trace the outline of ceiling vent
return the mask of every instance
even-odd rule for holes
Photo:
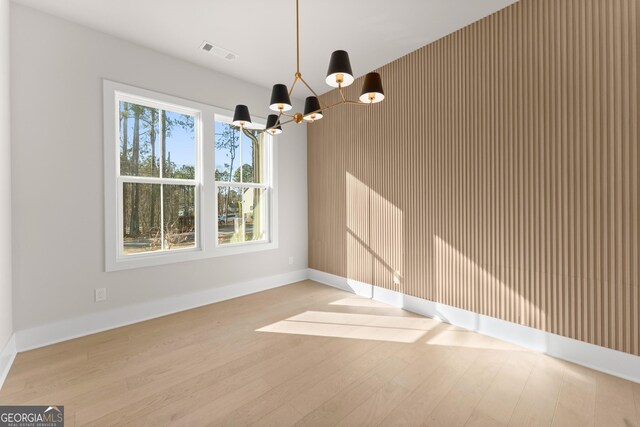
[[[229,61],[233,61],[237,59],[238,55],[228,50],[218,46],[206,41],[201,44],[200,49],[207,53],[211,53],[216,56]]]

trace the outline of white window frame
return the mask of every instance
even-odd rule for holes
[[[265,193],[267,217],[265,221],[267,240],[218,245],[218,234],[217,185],[215,179],[215,122],[233,116],[233,111],[107,80],[103,80],[105,208],[105,272],[153,266],[216,257],[276,249],[278,245],[277,196],[277,146],[272,135],[265,134],[266,189]],[[194,180],[187,180],[170,178],[132,177],[120,177],[119,104],[121,97],[130,102],[140,102],[158,106],[165,106],[167,110],[187,113],[196,116],[194,129],[196,133],[196,175]],[[195,185],[195,207],[196,211],[195,226],[195,247],[124,255],[122,251],[122,181],[133,182]],[[255,121],[264,128],[265,119],[254,117]],[[248,187],[254,184],[242,183],[241,187]]]

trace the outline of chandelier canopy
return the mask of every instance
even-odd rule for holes
[[[282,125],[293,122],[298,123],[306,122],[311,123],[323,118],[324,112],[338,105],[345,104],[364,106],[380,102],[385,98],[381,77],[379,73],[373,72],[366,74],[360,96],[357,100],[347,100],[342,89],[352,84],[354,79],[348,53],[343,50],[336,50],[331,55],[325,81],[330,86],[338,89],[341,98],[335,103],[330,105],[322,105],[320,99],[317,94],[303,78],[300,69],[299,16],[299,0],[296,0],[296,69],[294,81],[288,89],[285,84],[279,83],[273,86],[269,105],[270,109],[279,114],[269,114],[265,131],[273,135],[282,133]],[[313,95],[306,97],[303,113],[298,112],[293,114],[289,113],[293,108],[290,98],[294,88],[299,80]],[[243,128],[251,123],[251,119],[247,105],[236,105],[232,124]]]

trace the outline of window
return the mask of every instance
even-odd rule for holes
[[[254,129],[241,130],[231,125],[230,111],[124,85],[104,81],[105,150],[105,212],[106,270],[108,271],[277,248],[275,218],[276,199],[272,136]]]
[[[119,245],[120,255],[195,248],[197,244],[196,197],[199,193],[200,184],[195,178],[200,169],[196,157],[196,145],[201,145],[194,125],[201,120],[197,111],[168,107],[122,94],[118,98],[118,141],[119,149],[118,200],[122,201],[118,212],[121,232]]]
[[[241,130],[231,126],[229,118],[219,117],[215,124],[215,170],[218,216],[218,245],[252,242],[259,242],[267,239],[266,212],[268,185],[268,170],[266,170],[265,133],[245,129]]]

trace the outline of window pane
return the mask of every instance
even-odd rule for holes
[[[163,185],[164,244],[166,250],[195,247],[195,187],[182,185]]]
[[[238,243],[266,239],[264,200],[264,189],[237,188],[224,186],[218,189],[218,244]]]
[[[256,131],[251,131],[247,130],[243,135],[242,142],[242,182],[253,183],[264,183],[263,173],[263,161],[264,133],[260,133]]]
[[[221,122],[215,122],[215,177],[216,181],[231,181],[240,176],[240,166],[241,156],[239,130],[233,128],[230,124]]]
[[[172,178],[191,179],[195,179],[195,158],[196,160],[194,117],[192,116],[161,110],[160,115],[163,125],[161,129],[160,141],[162,145],[163,161],[164,167],[163,176]]]
[[[239,189],[225,186],[220,186],[218,189],[217,201],[218,207],[218,243],[242,242],[242,236],[237,232],[239,227],[238,216],[238,209],[240,205],[240,201],[241,193]]]
[[[157,251],[162,249],[160,222],[160,184],[153,184],[123,183],[123,253],[128,254],[152,251]]]
[[[158,109],[121,101],[119,109],[120,157],[120,175],[125,176],[159,177],[159,113]]]
[[[264,225],[265,221],[265,213],[264,204],[266,199],[264,196],[266,190],[260,189],[247,188],[242,190],[242,216],[244,224],[245,241],[254,241],[266,239],[266,229]]]

